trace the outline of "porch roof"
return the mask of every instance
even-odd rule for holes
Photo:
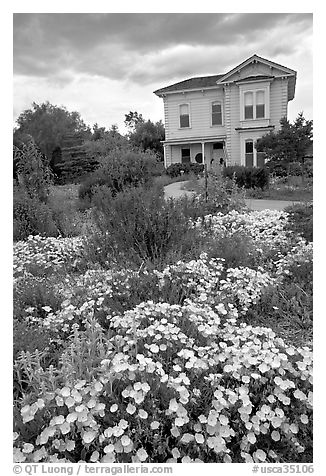
[[[163,145],[179,145],[203,143],[209,143],[222,142],[226,141],[226,135],[221,136],[209,138],[200,138],[196,137],[194,138],[174,139],[163,141],[162,140]]]

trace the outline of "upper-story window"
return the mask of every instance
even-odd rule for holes
[[[186,128],[190,127],[190,121],[189,108],[189,104],[182,104],[179,106],[180,122],[180,128]]]
[[[244,95],[244,118],[247,119],[253,119],[253,92],[246,92]]]
[[[256,117],[257,119],[266,117],[265,116],[265,92],[262,90],[256,92]]]
[[[246,91],[244,94],[244,120],[257,119],[265,119],[265,109],[266,111],[265,102],[265,90],[258,90],[256,91]]]
[[[222,125],[223,118],[222,117],[222,103],[217,101],[212,103],[211,108],[212,126],[215,126]]]

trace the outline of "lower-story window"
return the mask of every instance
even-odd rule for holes
[[[246,140],[245,145],[245,166],[249,167],[253,167],[254,163],[254,145],[252,140]]]
[[[183,164],[188,163],[190,163],[191,160],[190,155],[190,148],[182,148],[181,151],[181,161]]]

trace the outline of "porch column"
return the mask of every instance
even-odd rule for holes
[[[205,144],[206,143],[202,142],[201,141],[202,151],[203,165],[205,165],[205,154],[204,156],[205,148]]]
[[[165,145],[164,146],[164,167],[167,168],[167,149],[168,151],[167,147],[169,146]]]

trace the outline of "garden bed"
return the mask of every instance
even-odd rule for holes
[[[110,243],[120,260],[103,258],[103,250],[94,248],[90,258],[91,241],[83,238],[49,238],[33,237],[14,245],[15,360],[14,461],[19,462],[132,462],[136,463],[239,462],[312,462],[312,348],[310,340],[312,325],[312,244],[300,236],[301,229],[293,228],[287,212],[267,211],[248,213],[233,211],[189,219],[189,230],[179,228],[196,242],[199,253],[191,257],[193,247],[187,247],[184,257],[173,259],[173,252],[158,266],[145,260],[139,267],[127,265],[129,245],[119,251],[118,244]],[[150,215],[154,228],[161,216],[167,238],[171,209],[168,215],[156,214]],[[155,237],[148,229],[137,240],[151,240],[151,250],[155,249]],[[118,239],[122,242],[125,237],[122,227]],[[143,249],[137,241],[134,253]]]

